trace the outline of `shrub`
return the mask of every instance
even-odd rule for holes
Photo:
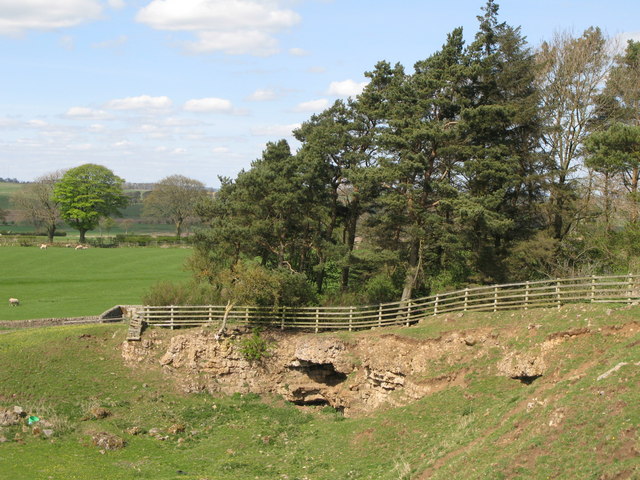
[[[299,306],[312,304],[317,300],[312,286],[308,283],[305,275],[294,272],[284,268],[270,270],[260,265],[249,262],[240,262],[231,270],[225,270],[216,275],[213,281],[220,286],[222,297],[225,302],[229,300],[238,305],[266,306]]]
[[[152,286],[143,296],[142,300],[144,304],[149,305],[165,306],[172,305],[203,305],[221,303],[219,292],[211,285],[204,283],[199,283],[194,281],[185,283],[175,283],[168,281],[161,281]]]
[[[257,327],[252,330],[251,336],[242,339],[238,341],[238,348],[243,357],[251,363],[258,362],[269,356],[273,344],[263,337],[261,335],[261,329]]]

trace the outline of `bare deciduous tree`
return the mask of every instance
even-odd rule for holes
[[[577,38],[566,32],[557,33],[550,42],[543,42],[537,55],[539,65],[538,82],[540,90],[542,115],[546,123],[543,139],[543,147],[549,158],[551,175],[550,183],[551,197],[551,222],[555,238],[561,239],[569,232],[578,215],[576,209],[572,207],[574,196],[572,184],[580,165],[582,144],[595,117],[596,101],[604,86],[607,75],[612,65],[612,56],[609,51],[607,40],[599,28],[590,28]]]
[[[149,216],[170,221],[175,225],[177,238],[181,238],[182,228],[185,223],[195,217],[195,208],[197,204],[206,194],[205,188],[204,184],[196,180],[180,175],[173,175],[163,179],[155,185],[151,193],[144,198],[144,213]]]
[[[61,221],[60,209],[57,203],[53,198],[53,192],[55,184],[59,181],[63,174],[61,170],[41,176],[32,183],[26,184],[12,196],[12,203],[21,213],[22,218],[39,228],[44,228],[47,233],[49,243],[53,242],[54,235],[57,228]]]

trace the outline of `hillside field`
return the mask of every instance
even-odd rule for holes
[[[190,275],[183,266],[192,250],[184,248],[93,248],[77,251],[72,248],[57,247],[44,250],[34,247],[0,247],[0,262],[2,275],[0,275],[0,320],[11,320],[98,315],[114,305],[140,304],[143,292],[158,281],[188,279]],[[20,300],[20,307],[9,307],[8,300],[11,296]]]
[[[447,342],[452,333],[478,341],[446,348],[449,353],[433,360],[422,382],[441,382],[459,371],[463,380],[435,390],[405,407],[384,407],[363,416],[347,418],[330,407],[297,407],[273,396],[185,393],[179,388],[181,371],[168,374],[155,357],[134,365],[124,363],[120,346],[125,338],[125,325],[95,325],[22,330],[0,334],[0,412],[18,406],[41,421],[30,427],[26,420],[0,427],[0,478],[16,480],[128,479],[247,480],[359,480],[550,479],[631,480],[640,478],[640,339],[639,308],[616,305],[574,305],[556,309],[435,316],[411,327],[352,333],[322,334],[324,339],[392,338],[427,346]],[[508,351],[545,356],[546,369],[539,377],[528,383],[500,375],[496,366]],[[147,329],[142,339],[167,342],[173,335],[200,335],[196,329],[178,331]],[[123,448],[112,450],[93,443],[107,432],[125,442]]]
[[[143,204],[137,201],[122,210],[122,217],[114,217],[115,223],[108,232],[102,231],[99,227],[87,233],[87,237],[113,236],[117,234],[155,234],[170,235],[175,234],[175,228],[172,224],[160,223],[149,223],[149,219],[143,218]],[[0,182],[0,208],[9,214],[7,218],[9,224],[5,225],[0,224],[0,230],[22,233],[34,231],[34,226],[19,220],[19,213],[11,203],[11,196],[23,187],[23,184]],[[66,237],[57,237],[56,242],[67,242],[78,238],[78,232],[63,222],[57,229],[67,233]],[[130,224],[125,225],[124,220],[131,220]],[[189,230],[187,225],[185,233]]]

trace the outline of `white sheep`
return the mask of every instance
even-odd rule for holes
[[[41,244],[39,248],[43,250],[46,250],[48,246],[47,244]]]
[[[88,249],[88,246],[80,244],[78,244],[75,248],[75,250],[84,250]]]
[[[19,306],[20,304],[19,300],[16,298],[10,298],[9,301],[9,305],[12,306]]]

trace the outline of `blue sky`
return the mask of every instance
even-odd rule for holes
[[[425,0],[0,0],[0,176],[29,180],[46,173],[91,162],[107,166],[124,179],[133,182],[154,182],[172,174],[187,175],[216,188],[219,175],[233,177],[260,155],[267,142],[287,138],[295,151],[297,145],[290,136],[291,130],[338,99],[357,94],[365,83],[364,72],[372,69],[378,60],[402,63],[409,72],[415,63],[438,50],[451,30],[462,25],[467,41],[472,40],[484,0],[452,0],[448,2]],[[640,39],[640,2],[636,0],[498,0],[501,20],[521,28],[533,48],[562,29],[578,34],[591,25],[599,26],[611,37]]]

